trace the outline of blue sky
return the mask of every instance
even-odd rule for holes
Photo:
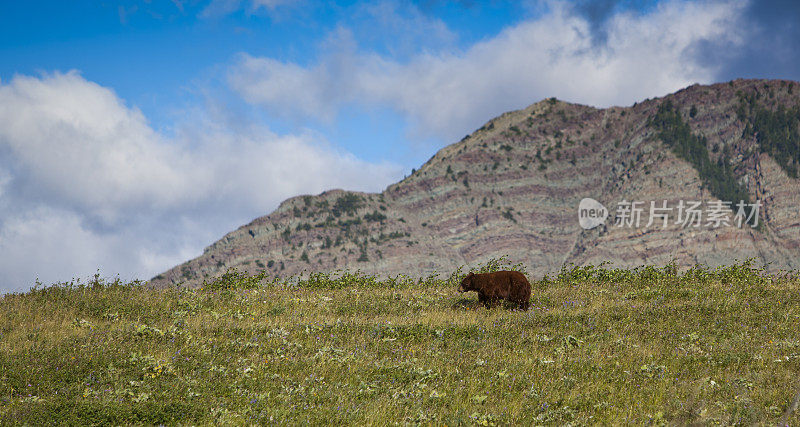
[[[791,1],[613,1],[427,1],[317,2],[302,0],[133,0],[125,1],[52,1],[0,2],[0,291],[25,290],[38,278],[46,283],[94,274],[146,279],[193,256],[229,230],[271,211],[286,197],[340,188],[377,192],[416,168],[439,149],[457,140],[496,115],[551,96],[595,106],[628,105],[645,98],[661,96],[693,83],[709,83],[743,77],[800,79],[800,6]]]
[[[424,34],[408,38],[396,37],[402,29],[381,33],[372,26],[368,7],[377,7],[378,3],[275,2],[276,6],[234,1],[156,1],[96,2],[6,2],[0,5],[0,53],[4,59],[0,65],[0,78],[7,81],[16,74],[36,75],[43,72],[78,70],[85,79],[113,89],[126,102],[142,110],[153,127],[168,133],[187,104],[197,103],[202,91],[215,84],[226,67],[241,53],[307,65],[313,62],[326,51],[326,40],[337,28],[346,27],[358,36],[358,50],[400,58],[416,54],[422,49],[462,49],[536,13],[536,8],[513,2],[498,2],[487,5],[466,7],[458,3],[432,1],[422,5],[396,3],[389,7],[401,17],[412,19],[408,14],[419,14],[430,20],[442,20],[453,33],[452,39],[424,41]],[[395,144],[374,144],[374,138],[391,136],[388,141],[398,143],[402,135],[402,121],[381,109],[348,108],[335,124],[303,123],[260,116],[276,131],[287,132],[298,126],[309,126],[330,134],[333,140],[368,160],[378,160],[382,156],[399,154],[389,148]],[[403,153],[406,161],[413,162],[422,159],[413,153]]]

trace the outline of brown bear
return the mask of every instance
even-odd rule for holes
[[[498,271],[490,273],[476,274],[470,272],[462,281],[459,288],[459,292],[477,291],[480,302],[484,304],[488,310],[495,301],[502,299],[517,303],[522,310],[527,310],[529,307],[529,300],[531,293],[531,285],[522,273],[515,271]]]

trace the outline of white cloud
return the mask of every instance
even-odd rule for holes
[[[138,110],[126,107],[111,90],[85,80],[75,72],[40,78],[17,75],[8,85],[0,86],[0,146],[5,147],[18,175],[14,178],[29,186],[27,190],[69,206],[81,206],[89,212],[110,222],[119,209],[145,204],[154,208],[162,208],[166,205],[192,201],[201,196],[196,188],[208,185],[199,174],[182,172],[192,170],[190,160],[182,155],[179,147],[169,144],[148,126],[144,117]]]
[[[273,114],[284,115],[284,105],[292,110],[285,113],[298,113],[305,116],[315,116],[326,121],[332,120],[340,102],[330,102],[334,99],[340,100],[347,95],[338,91],[337,79],[330,63],[320,64],[313,68],[304,68],[295,64],[282,62],[268,58],[258,58],[242,53],[234,75],[230,79],[232,85],[248,102],[267,106]]]
[[[314,134],[277,135],[260,126],[244,125],[234,130],[208,115],[177,129],[174,137],[167,137],[151,129],[141,112],[124,104],[112,91],[82,78],[77,72],[36,77],[18,76],[0,87],[0,272],[0,290],[26,289],[37,276],[46,282],[90,275],[99,267],[104,272],[147,278],[183,260],[199,254],[202,247],[243,222],[273,210],[282,199],[302,193],[316,193],[335,187],[376,191],[398,178],[402,170],[397,165],[366,163],[349,154],[336,151]]]
[[[712,81],[717,69],[702,65],[690,55],[695,44],[706,39],[723,39],[739,43],[737,18],[746,4],[739,2],[713,2],[691,3],[674,0],[660,5],[645,16],[626,13],[615,15],[608,23],[608,43],[602,47],[593,46],[589,22],[569,12],[565,3],[552,2],[547,14],[506,29],[495,37],[473,45],[464,51],[440,50],[436,53],[422,52],[404,61],[368,52],[360,52],[346,46],[335,54],[322,57],[318,63],[306,67],[242,54],[229,73],[228,83],[248,102],[298,117],[329,120],[348,103],[387,106],[405,115],[411,122],[414,131],[451,140],[456,139],[503,111],[521,107],[550,96],[598,106],[627,105],[644,98],[663,95],[693,83]]]

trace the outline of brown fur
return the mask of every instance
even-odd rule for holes
[[[488,310],[495,302],[502,299],[517,303],[522,310],[527,310],[529,306],[529,301],[531,293],[531,286],[527,279],[522,273],[514,271],[498,271],[498,272],[479,274],[469,273],[462,281],[459,288],[459,292],[475,291],[478,293],[479,301],[485,305]]]

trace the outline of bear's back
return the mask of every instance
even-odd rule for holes
[[[495,282],[507,281],[511,280],[511,281],[519,283],[528,284],[528,281],[524,274],[517,271],[498,271],[494,272],[481,274],[475,276],[481,276],[485,278],[485,280]]]

